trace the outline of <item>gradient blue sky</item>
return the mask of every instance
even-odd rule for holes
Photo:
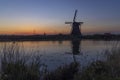
[[[83,21],[84,23],[82,26],[82,32],[83,34],[94,33],[102,33],[106,32],[119,33],[120,31],[120,0],[0,0],[0,34],[32,34],[33,32],[43,34],[44,32],[49,34],[60,33],[69,33],[71,29],[70,25],[67,25],[63,23],[66,21],[72,21],[75,9],[78,9],[77,20],[78,21]]]

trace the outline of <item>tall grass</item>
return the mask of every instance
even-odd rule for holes
[[[4,80],[39,80],[41,78],[41,74],[40,67],[42,66],[41,62],[40,57],[39,55],[33,56],[34,55],[29,55],[26,53],[25,52],[23,48],[22,50],[22,46],[21,46],[16,43],[12,43],[8,44],[5,44],[3,48],[2,50],[1,48],[1,56],[2,54],[1,59],[1,79]]]
[[[111,49],[105,51],[104,53],[105,55],[103,56],[106,56],[106,61],[95,61],[93,62],[86,68],[80,73],[76,75],[75,76],[74,80],[120,80],[120,43],[115,44],[117,43],[115,43],[112,47]]]

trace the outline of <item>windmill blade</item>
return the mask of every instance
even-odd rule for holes
[[[65,24],[72,24],[74,22],[65,22]]]
[[[75,22],[77,13],[77,10],[75,10],[74,19],[73,17],[73,22]]]
[[[78,22],[79,24],[83,24],[83,22]]]

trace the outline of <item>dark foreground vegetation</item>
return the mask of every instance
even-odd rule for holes
[[[91,63],[91,64],[86,67],[82,69],[79,62],[73,62],[67,65],[61,66],[56,69],[57,70],[52,71],[48,71],[45,65],[41,63],[40,57],[39,54],[37,56],[30,54],[25,54],[23,50],[21,52],[21,50],[20,46],[15,43],[11,43],[13,44],[5,45],[1,51],[1,63],[0,80],[120,80],[120,47],[114,47],[110,50],[106,50],[104,54],[105,54],[106,58],[106,60],[104,61],[95,61]]]
[[[18,44],[14,43],[10,44],[4,45],[3,49],[1,51],[1,74],[0,72],[1,76],[0,75],[1,79],[2,80],[39,80],[41,75],[41,73],[39,69],[42,65],[40,61],[40,57],[39,55],[35,56],[34,56],[31,54],[30,56],[24,53],[25,52],[20,50],[22,50],[20,46]]]

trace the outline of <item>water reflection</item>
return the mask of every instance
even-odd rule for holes
[[[81,52],[81,40],[73,40],[71,41],[72,47],[72,54],[75,55],[79,55]]]
[[[72,40],[71,43],[72,47],[72,51],[73,59],[75,63],[77,62],[75,54],[76,55],[82,54],[81,53],[81,40]]]

